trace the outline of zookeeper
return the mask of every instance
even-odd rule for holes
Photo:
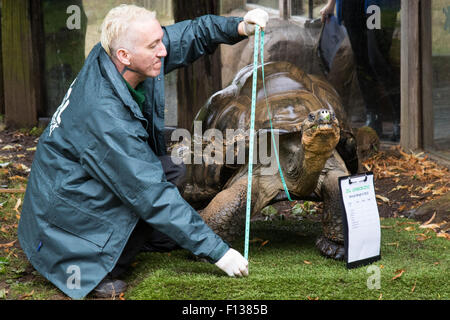
[[[34,268],[67,295],[78,300],[94,290],[96,296],[107,297],[126,291],[126,283],[118,278],[146,244],[157,250],[167,251],[179,246],[215,264],[230,276],[248,276],[248,262],[240,253],[230,247],[204,223],[201,217],[181,196],[177,187],[184,173],[183,169],[173,164],[167,155],[163,133],[164,125],[164,74],[189,64],[204,55],[213,53],[219,44],[234,44],[254,34],[255,24],[265,28],[269,15],[261,9],[250,10],[244,18],[207,15],[162,28],[152,11],[132,5],[121,5],[108,12],[102,26],[101,42],[93,48],[79,73],[40,139],[34,159],[25,196],[18,232],[20,244]]]

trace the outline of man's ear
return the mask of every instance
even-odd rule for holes
[[[123,48],[119,48],[116,52],[116,58],[123,64],[127,66],[131,64],[130,59],[130,55],[129,51]]]

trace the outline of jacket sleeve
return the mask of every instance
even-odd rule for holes
[[[226,17],[211,15],[205,15],[195,19],[183,21],[164,28],[165,34],[163,40],[167,51],[167,55],[164,62],[165,66],[164,71],[166,74],[175,69],[181,67],[188,65],[204,55],[213,53],[219,44],[234,44],[248,37],[238,35],[238,25],[244,19],[237,17]]]
[[[142,219],[159,231],[167,235],[184,248],[199,256],[207,258],[212,264],[218,261],[230,247],[208,227],[201,217],[180,195],[175,185],[166,181],[161,162],[151,149],[146,141],[148,136],[144,128],[139,121],[128,119],[121,119],[114,114],[106,111],[101,113],[97,111],[92,113],[87,122],[87,132],[90,142],[82,153],[80,159],[81,164],[88,174],[111,190],[121,201]]]

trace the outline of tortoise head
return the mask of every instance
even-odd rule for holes
[[[316,154],[330,153],[336,146],[340,138],[340,130],[339,123],[333,110],[319,109],[311,112],[303,122],[302,125],[302,143],[304,150],[312,152]]]

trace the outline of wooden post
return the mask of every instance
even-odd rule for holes
[[[0,0],[0,114],[4,115],[3,114],[5,113],[4,104],[4,96],[3,77],[2,58],[2,44],[1,46],[2,41],[2,37],[1,32],[2,28],[1,27],[2,7],[2,0]]]
[[[313,19],[313,12],[314,6],[314,2],[313,0],[309,0],[309,6],[308,4],[309,14],[309,19]]]
[[[407,150],[415,150],[421,148],[423,143],[422,134],[422,84],[420,58],[420,0],[402,0],[401,21],[402,32],[401,35],[401,127],[401,138],[400,143],[403,148]]]
[[[291,14],[296,16],[300,16],[304,14],[304,0],[292,0],[291,5]]]
[[[42,73],[43,82],[46,88],[45,104],[46,108],[38,115],[49,120],[59,106],[71,84],[83,66],[85,59],[85,42],[87,26],[87,19],[84,9],[82,0],[41,0],[43,8],[43,21],[44,27],[42,33],[45,38],[45,64]],[[68,27],[68,22],[75,21],[69,19],[75,11],[67,13],[69,7],[75,8],[78,7],[80,16],[80,25]]]
[[[291,17],[292,13],[291,0],[279,0],[279,6],[280,18],[284,19],[282,20],[287,20]]]
[[[421,0],[421,54],[422,76],[422,98],[423,120],[423,149],[429,149],[434,147],[434,137],[433,102],[433,80],[432,57],[432,22],[431,1],[425,1]]]
[[[11,127],[31,127],[36,125],[37,121],[37,112],[41,97],[41,87],[38,75],[39,75],[39,51],[32,37],[34,28],[40,27],[33,25],[35,21],[31,16],[41,13],[32,12],[32,0],[2,0],[2,45],[5,112],[5,116],[6,124]]]
[[[206,55],[187,67],[179,69],[177,83],[178,111],[178,127],[182,128],[191,129],[193,125],[193,121],[199,109],[206,103],[208,98],[215,92],[222,89],[221,70],[221,60],[220,47],[211,55]],[[174,17],[176,22],[195,18],[205,14],[219,14],[220,10],[220,4],[219,0],[199,0],[195,1],[195,6],[192,2],[183,0],[174,0]]]

